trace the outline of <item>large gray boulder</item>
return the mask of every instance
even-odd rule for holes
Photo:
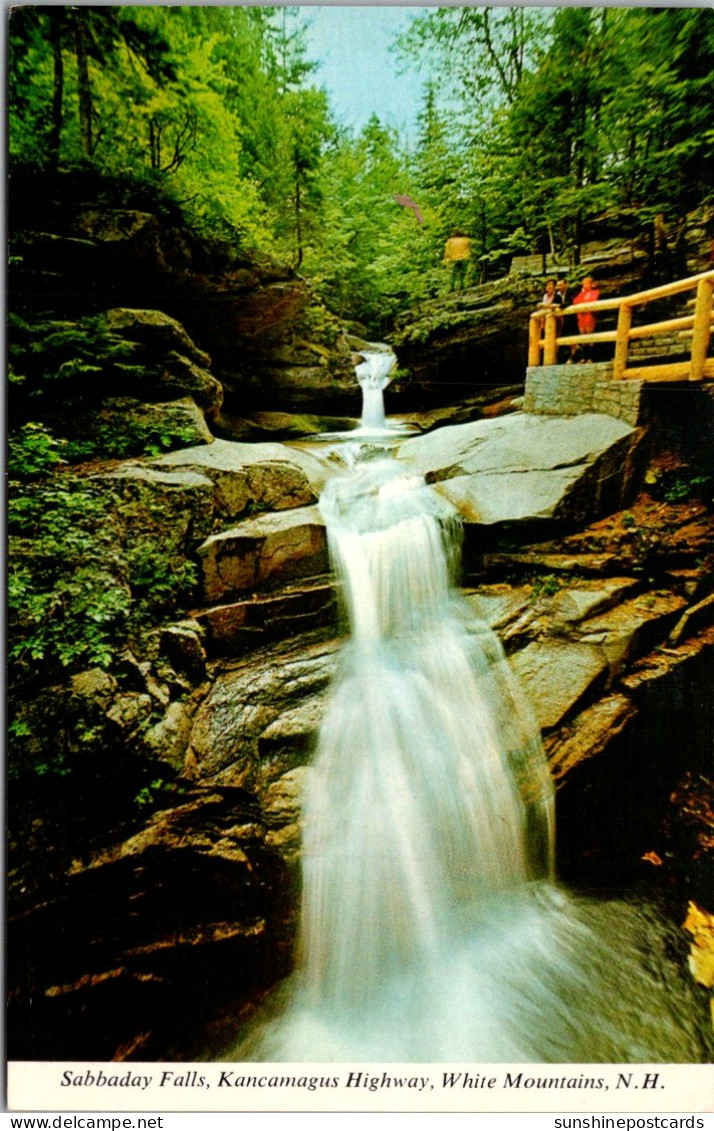
[[[108,310],[103,314],[103,324],[115,338],[124,340],[132,344],[134,363],[131,367],[124,367],[124,377],[129,391],[147,401],[172,399],[190,395],[201,409],[215,413],[219,410],[223,397],[222,385],[209,371],[210,357],[196,346],[181,323],[160,310],[119,307]]]
[[[212,479],[226,511],[236,516],[251,510],[281,510],[315,503],[329,476],[334,473],[328,461],[309,451],[275,442],[243,443],[218,439],[208,447],[203,445],[175,451],[157,459],[154,466],[167,469],[191,469]]]
[[[200,365],[207,365],[211,362],[208,354],[198,349],[182,325],[175,319],[160,310],[117,307],[106,311],[103,318],[107,328],[117,335],[149,347],[155,352],[172,351]]]
[[[324,521],[317,507],[306,507],[267,514],[244,521],[234,528],[208,538],[198,549],[203,576],[204,598],[211,603],[220,602],[254,589],[281,584],[296,578],[313,576],[324,572],[328,566],[326,533]]]
[[[76,421],[77,435],[94,442],[100,451],[103,435],[110,430],[113,443],[118,447],[122,444],[126,450],[161,450],[170,447],[192,446],[213,443],[213,436],[206,422],[205,415],[191,396],[159,402],[146,402],[134,397],[120,396],[103,400]]]
[[[457,508],[466,523],[487,526],[511,523],[548,520],[566,523],[595,518],[626,503],[636,486],[643,433],[610,416],[594,414],[571,418],[536,417],[520,413],[447,428],[402,443],[396,457],[412,470],[425,475]]]
[[[125,502],[131,502],[149,525],[158,501],[170,506],[174,533],[179,526],[196,539],[205,538],[220,525],[252,516],[270,514],[314,505],[328,473],[324,464],[306,452],[294,451],[279,443],[245,444],[216,440],[173,451],[152,459],[127,460],[92,477]]]
[[[227,665],[219,671],[210,691],[196,712],[191,738],[191,758],[186,774],[201,782],[252,790],[260,794],[284,774],[308,760],[312,741],[319,725],[328,685],[335,671],[338,642],[334,640],[312,643],[303,641],[292,647],[282,645],[265,649],[241,662]]]

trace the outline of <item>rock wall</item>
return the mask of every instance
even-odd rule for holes
[[[117,309],[160,311],[181,323],[204,356],[203,360],[224,390],[226,401],[224,428],[228,428],[231,417],[262,409],[359,415],[360,394],[344,329],[316,298],[309,284],[286,266],[233,243],[202,237],[187,229],[178,211],[155,199],[150,211],[143,199],[133,207],[131,197],[121,203],[121,186],[61,176],[43,182],[42,199],[38,199],[38,185],[17,175],[11,187],[11,262],[9,278],[9,308],[31,322],[51,317],[75,320]]]
[[[594,413],[610,415],[635,427],[645,422],[646,382],[633,380],[615,381],[611,379],[612,363],[587,363],[574,366],[555,365],[551,366],[529,367],[526,372],[526,382],[523,410],[531,414],[564,417]]]

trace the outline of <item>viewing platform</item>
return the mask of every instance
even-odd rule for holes
[[[584,413],[606,413],[633,425],[643,422],[643,393],[648,384],[684,383],[690,388],[714,381],[714,357],[711,353],[714,285],[714,270],[634,294],[561,308],[541,307],[531,315],[524,410],[529,413],[551,415],[578,415]],[[576,315],[588,312],[604,315],[603,322],[615,315],[616,327],[585,334],[570,333]],[[676,316],[635,324],[635,316],[650,306],[650,311],[694,291]],[[593,344],[597,350],[609,353],[610,342],[615,346],[612,358],[571,364],[570,348]]]
[[[710,352],[714,298],[714,270],[633,294],[565,307],[542,307],[532,313],[528,342],[528,370],[541,365],[556,365],[566,347],[589,345],[613,344],[612,380],[677,381],[700,381],[714,379],[714,358]],[[694,292],[680,316],[635,325],[635,313],[653,303],[659,305],[687,292]],[[589,312],[608,315],[617,312],[617,328],[597,331],[590,334],[562,334],[574,321],[574,316]],[[647,358],[644,354],[656,362],[652,364],[642,364]],[[638,343],[647,346],[635,355]],[[678,353],[687,360],[671,360]]]

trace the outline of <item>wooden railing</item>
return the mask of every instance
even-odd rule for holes
[[[528,366],[556,365],[559,347],[578,346],[589,343],[615,343],[613,378],[618,379],[632,378],[653,381],[688,380],[697,381],[714,377],[714,359],[707,356],[711,337],[714,288],[714,270],[620,298],[603,300],[566,307],[542,307],[530,316]],[[655,336],[676,332],[684,339],[691,337],[690,359],[685,361],[627,367],[629,343],[639,338]],[[695,290],[694,309],[692,314],[639,326],[632,326],[634,308],[684,292]],[[559,336],[558,332],[563,323],[563,316],[589,312],[601,312],[617,310],[617,329],[585,334]],[[687,351],[683,341],[683,353]]]

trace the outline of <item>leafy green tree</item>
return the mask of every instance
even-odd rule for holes
[[[612,202],[610,184],[599,178],[603,100],[614,78],[606,24],[606,12],[583,8],[563,8],[554,14],[551,43],[537,70],[525,77],[508,119],[513,151],[520,154],[516,174],[522,187],[520,211],[525,227],[539,247],[555,253],[569,248],[576,263],[579,259],[585,220]]]
[[[76,99],[78,128],[82,157],[87,160],[93,157],[102,127],[94,86],[99,76],[108,71],[115,72],[121,65],[119,54],[122,48],[158,82],[173,78],[173,71],[166,57],[168,45],[163,38],[140,27],[131,16],[131,9],[107,7],[58,6],[14,9],[11,24],[11,70],[17,80],[28,77],[14,69],[23,56],[41,65],[33,93],[38,100],[46,96],[44,90],[50,54],[52,74],[50,113],[42,116],[51,120],[47,138],[47,160],[50,169],[56,169],[59,161],[63,130],[67,120],[65,109],[67,87],[70,82]]]
[[[317,280],[329,306],[344,317],[351,317],[367,324],[373,334],[384,332],[393,313],[429,290],[433,282],[435,238],[433,233],[438,214],[426,204],[424,208],[425,225],[420,226],[412,210],[400,207],[394,194],[408,194],[421,205],[416,177],[410,167],[409,155],[400,144],[398,135],[373,116],[356,138],[346,132],[339,134],[325,155],[323,171],[323,238],[306,260],[306,268]]]
[[[449,7],[434,9],[414,21],[409,30],[400,40],[400,53],[409,60],[418,58],[423,65],[427,65],[433,79],[437,78],[451,100],[460,99],[467,103],[472,114],[477,109],[479,126],[483,124],[484,117],[504,102],[510,106],[516,101],[522,79],[532,62],[542,50],[551,14],[545,11],[520,7]]]
[[[708,11],[701,9],[640,9],[609,13],[615,66],[620,80],[611,90],[605,110],[611,157],[610,176],[624,204],[641,208],[648,217],[662,210],[680,217],[703,200],[711,199],[714,180],[714,131],[711,124],[711,106],[714,99],[714,28]]]
[[[401,50],[438,74],[442,111],[448,109],[451,145],[464,156],[460,174],[472,201],[471,231],[477,234],[482,259],[498,255],[499,249],[521,243],[525,250],[550,250],[577,260],[589,221],[605,211],[628,210],[642,229],[659,213],[672,216],[681,231],[686,213],[711,197],[714,149],[710,115],[714,77],[713,30],[709,12],[699,9],[593,9],[572,7],[539,12],[475,8],[435,10],[416,21]],[[455,215],[454,205],[448,202],[445,214]]]
[[[269,143],[264,147],[270,155],[268,161],[263,161],[264,199],[274,214],[274,234],[288,252],[295,268],[301,269],[307,244],[319,229],[322,194],[320,187],[320,169],[324,149],[334,132],[325,93],[306,84],[317,65],[307,59],[306,26],[299,8],[284,7],[271,12],[263,25],[263,54],[268,79],[273,89],[269,100],[270,126],[264,137]]]

